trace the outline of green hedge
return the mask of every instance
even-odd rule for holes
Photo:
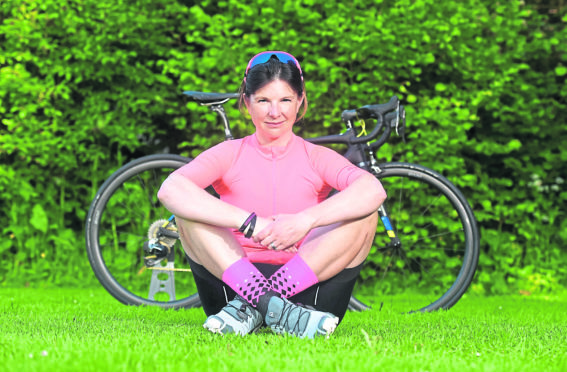
[[[310,109],[300,134],[311,135],[341,131],[340,111],[386,100],[398,94],[408,110],[408,142],[385,145],[378,158],[418,162],[443,173],[463,190],[476,212],[482,235],[482,252],[473,290],[482,294],[512,291],[544,292],[567,287],[567,270],[564,265],[567,235],[565,178],[567,154],[565,147],[567,52],[566,10],[552,3],[480,0],[451,1],[415,0],[379,1],[265,0],[247,4],[239,0],[194,2],[171,0],[10,0],[0,3],[0,220],[2,224],[0,281],[6,285],[46,282],[57,284],[94,284],[84,249],[83,224],[90,201],[105,178],[126,161],[148,153],[169,152],[192,156],[222,139],[222,131],[213,125],[215,116],[182,98],[182,90],[237,91],[248,57],[264,49],[284,49],[299,57],[305,72]],[[234,106],[228,110],[239,135],[250,133],[251,125]]]

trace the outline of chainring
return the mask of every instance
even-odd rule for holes
[[[174,233],[177,233],[177,227],[171,222],[165,219],[161,219],[152,223],[148,231],[148,239],[151,241],[156,241],[168,247],[172,248],[177,240],[177,238],[167,236],[160,232],[160,228],[165,229]]]

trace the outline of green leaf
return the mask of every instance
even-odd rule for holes
[[[555,68],[555,72],[557,76],[563,76],[567,74],[567,67],[563,66],[558,66]]]
[[[435,90],[440,92],[445,91],[447,90],[447,86],[445,84],[441,83],[437,83],[435,86]]]
[[[432,53],[428,53],[424,58],[424,63],[426,64],[430,64],[435,62],[435,57]]]
[[[509,140],[508,147],[511,150],[517,150],[521,148],[522,146],[522,145],[521,141],[517,140],[518,139],[514,139],[510,141]]]
[[[47,231],[48,227],[48,218],[46,213],[43,207],[39,204],[35,204],[32,210],[32,214],[30,222],[33,227],[40,231],[44,233]]]

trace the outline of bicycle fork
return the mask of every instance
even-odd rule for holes
[[[386,208],[383,203],[378,209],[378,213],[381,220],[389,238],[390,238],[390,242],[387,246],[388,248],[392,247],[397,249],[401,249],[401,242],[396,232],[393,228]],[[372,173],[376,176],[383,171],[379,167],[374,155],[373,149],[369,149],[369,156],[370,160],[369,167]],[[366,163],[366,164],[368,168],[368,163]]]
[[[389,242],[388,247],[392,247],[397,248],[401,247],[401,242],[392,226],[386,209],[383,203],[379,208],[378,211],[379,216],[388,235],[390,239],[390,244]]]

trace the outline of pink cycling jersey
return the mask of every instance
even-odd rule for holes
[[[332,189],[343,190],[355,180],[367,172],[355,166],[339,154],[328,148],[312,144],[295,135],[285,147],[266,147],[261,145],[254,134],[241,139],[223,142],[203,152],[192,161],[175,172],[189,178],[202,189],[212,185],[222,200],[248,211],[254,211],[258,216],[267,217],[283,214],[297,213],[324,200]],[[282,264],[288,261],[295,253],[284,251],[272,251],[234,230],[234,234],[252,262],[260,262]]]

